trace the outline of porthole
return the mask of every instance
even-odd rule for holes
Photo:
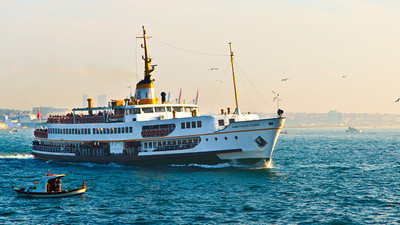
[[[237,135],[236,137],[235,135],[235,139],[238,139]]]
[[[225,140],[227,140],[227,137],[224,137]]]
[[[219,140],[217,139],[219,138],[215,137],[215,141]]]
[[[208,141],[208,138],[206,138],[206,141]]]

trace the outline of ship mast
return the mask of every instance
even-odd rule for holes
[[[142,56],[143,61],[144,59],[145,69],[144,73],[145,71],[144,78],[146,79],[147,76],[151,76],[150,74],[154,69],[154,67],[150,65],[151,61],[151,58],[149,58],[148,53],[147,47],[147,43],[146,39],[152,37],[146,37],[146,33],[145,28],[146,27],[142,26],[143,32],[143,37],[137,37],[139,38],[143,38],[144,40],[144,45],[140,46],[143,48],[144,48],[145,53],[144,56]]]
[[[238,101],[237,90],[235,74],[234,69],[234,65],[233,56],[234,56],[231,45],[231,41],[229,44],[230,50],[230,56],[232,71],[233,78],[234,90],[236,106],[235,112],[233,112],[237,115],[240,115],[240,113]]]

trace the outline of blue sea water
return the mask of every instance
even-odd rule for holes
[[[379,129],[374,128],[364,129],[364,133],[346,133],[344,128],[288,129],[289,134],[282,134],[278,140],[272,162],[268,168],[253,168],[227,164],[222,164],[214,166],[196,165],[185,166],[177,165],[155,168],[146,168],[110,165],[60,163],[34,160],[30,155],[30,144],[33,139],[33,129],[20,130],[11,134],[0,129],[0,224],[377,224],[400,223],[400,129],[393,128]],[[84,195],[57,199],[36,199],[16,197],[10,186],[23,186],[44,175],[49,169],[54,173],[64,173],[68,175],[63,182],[70,189],[81,186],[83,180],[89,188]]]

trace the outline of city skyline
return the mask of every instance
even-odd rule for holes
[[[111,99],[123,99],[130,96],[130,91],[143,76],[142,50],[140,44],[141,26],[145,25],[148,35],[154,37],[148,40],[150,57],[157,66],[153,74],[157,98],[162,91],[170,94],[172,101],[178,97],[180,88],[183,88],[183,99],[190,103],[195,97],[198,88],[200,92],[199,104],[201,112],[218,112],[220,108],[234,108],[232,80],[229,64],[229,49],[228,42],[232,42],[235,59],[240,107],[243,112],[276,112],[276,104],[274,91],[280,94],[280,107],[287,112],[325,112],[335,110],[346,113],[381,113],[400,114],[400,103],[394,103],[399,97],[400,69],[396,61],[400,56],[400,16],[400,3],[396,1],[320,1],[308,0],[296,2],[282,1],[217,1],[193,2],[179,1],[167,2],[155,0],[150,2],[132,1],[72,1],[64,2],[34,1],[0,1],[0,48],[0,78],[3,84],[0,93],[0,108],[30,109],[38,105],[62,108],[75,108],[81,105],[82,95],[90,92],[92,96],[105,95]]]

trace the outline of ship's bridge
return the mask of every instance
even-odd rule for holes
[[[124,107],[125,111],[125,121],[138,121],[157,120],[190,117],[199,116],[198,109],[199,109],[197,105],[185,104],[150,104],[146,105],[140,105],[126,106]]]

